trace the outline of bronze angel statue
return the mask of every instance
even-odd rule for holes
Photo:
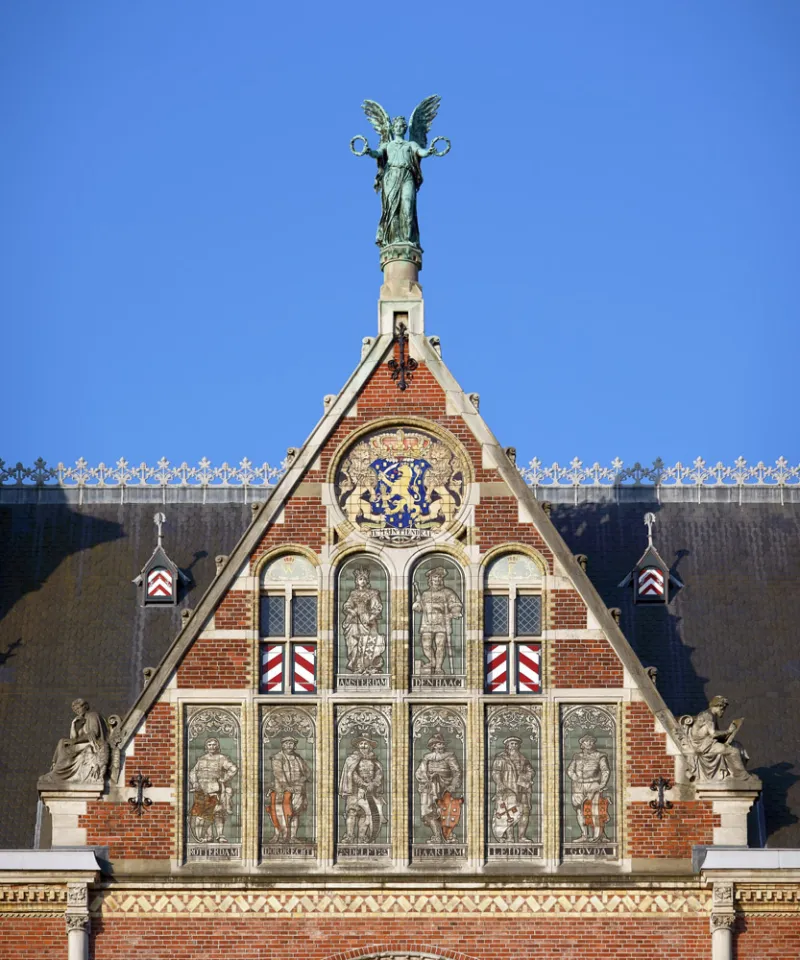
[[[430,156],[443,156],[450,150],[450,141],[443,137],[436,137],[428,148],[428,134],[438,111],[441,98],[435,95],[425,98],[413,111],[409,125],[401,115],[392,119],[376,101],[365,100],[362,105],[367,117],[379,135],[380,141],[376,150],[371,149],[365,137],[357,136],[350,141],[351,151],[358,156],[367,155],[377,160],[378,168],[374,186],[381,196],[382,210],[376,238],[379,247],[400,243],[419,247],[420,241],[416,205],[416,195],[423,181],[420,160]],[[436,144],[442,140],[447,146],[437,153]],[[353,145],[359,139],[364,147],[358,152]],[[409,140],[404,138],[409,129]]]

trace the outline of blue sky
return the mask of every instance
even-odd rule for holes
[[[517,446],[520,460],[691,460],[800,458],[797,401],[800,205],[800,6],[794,0],[674,2],[377,3],[143,2],[37,0],[0,5],[0,117],[5,143],[0,158],[0,306],[5,354],[0,456],[8,462],[99,460],[276,461],[305,438],[322,412],[322,395],[337,392],[359,359],[361,337],[374,334],[380,274],[373,240],[380,204],[371,188],[375,163],[349,154],[348,139],[371,130],[359,107],[365,96],[407,116],[422,97],[437,92],[444,98],[433,132],[452,138],[449,157],[426,162],[420,204],[427,328],[442,338],[444,357],[466,390],[481,392],[482,412],[502,443]]]

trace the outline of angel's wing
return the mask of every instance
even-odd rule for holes
[[[426,148],[428,143],[427,136],[440,105],[441,97],[436,94],[421,101],[412,113],[410,123],[409,140],[416,142],[421,148]]]
[[[379,135],[381,142],[386,142],[391,139],[390,130],[390,120],[389,116],[382,106],[374,101],[366,100],[362,103],[362,107],[368,119]]]

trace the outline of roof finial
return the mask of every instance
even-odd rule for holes
[[[157,527],[157,545],[160,549],[162,546],[162,525],[166,523],[166,518],[164,514],[159,512],[154,515],[154,521]]]
[[[648,547],[652,547],[653,545],[652,529],[656,521],[655,513],[649,512],[645,514],[644,523],[647,527],[648,531]]]

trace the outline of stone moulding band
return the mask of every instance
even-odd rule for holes
[[[551,488],[635,486],[709,488],[765,487],[771,488],[800,486],[800,464],[791,465],[781,456],[772,466],[761,462],[751,466],[741,457],[730,466],[719,462],[710,466],[701,458],[696,458],[690,466],[679,462],[669,467],[657,458],[649,468],[637,462],[628,467],[618,458],[607,467],[597,463],[586,465],[576,457],[565,467],[556,462],[548,465],[536,457],[519,470],[523,478],[535,491]],[[113,466],[102,463],[91,467],[84,458],[78,459],[73,467],[60,463],[52,468],[40,457],[30,468],[19,462],[12,466],[0,459],[0,486],[7,487],[215,487],[270,487],[277,484],[287,467],[286,460],[276,468],[265,462],[258,466],[245,457],[236,467],[226,463],[216,467],[205,457],[194,467],[185,462],[175,465],[163,458],[153,466],[142,463],[135,467],[122,457]]]

